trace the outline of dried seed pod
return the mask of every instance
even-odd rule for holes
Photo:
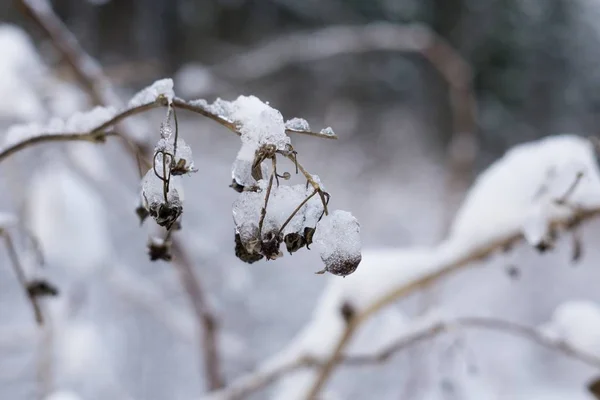
[[[261,246],[261,251],[264,256],[269,260],[274,260],[283,256],[279,248],[282,241],[281,237],[275,231],[271,231],[263,235]]]
[[[60,293],[57,287],[45,280],[41,280],[33,280],[28,283],[26,288],[29,296],[33,298],[34,297],[52,296],[56,296]]]
[[[258,253],[248,251],[247,247],[243,244],[241,239],[240,234],[236,233],[235,236],[235,255],[241,260],[249,264],[259,261],[265,257]]]
[[[232,179],[232,183],[228,186],[230,187],[236,191],[236,192],[241,193],[243,192],[245,187],[237,182],[235,179]]]
[[[178,159],[176,163],[174,162],[172,163],[170,171],[171,175],[176,176],[178,176],[186,174],[193,172],[197,172],[197,170],[192,167],[187,165],[187,163],[185,159]]]
[[[297,251],[305,246],[306,242],[305,237],[298,233],[288,233],[284,238],[284,242],[286,246],[288,252],[291,254]]]
[[[311,250],[309,246],[313,243],[313,237],[315,232],[315,228],[307,227],[305,227],[304,230],[304,237],[306,244],[307,249]]]
[[[168,261],[168,262],[172,260],[171,246],[170,242],[168,242],[158,238],[151,238],[148,244],[148,255],[150,256],[150,260],[153,261],[159,260]]]
[[[150,204],[148,209],[149,213],[155,220],[158,225],[166,227],[168,229],[172,226],[181,215],[183,210],[181,202],[178,200],[172,200],[168,202],[156,203]]]

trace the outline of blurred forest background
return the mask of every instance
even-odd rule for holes
[[[285,118],[304,117],[315,126],[332,126],[340,138],[337,142],[295,136],[295,146],[322,179],[336,207],[350,210],[361,222],[364,248],[432,245],[440,240],[459,199],[477,174],[514,144],[558,133],[597,134],[600,105],[600,0],[151,0],[54,0],[51,5],[84,46],[102,65],[124,98],[159,78],[173,76],[178,96],[234,99],[240,94],[254,94],[280,110]],[[137,177],[118,144],[108,143],[91,155],[89,146],[51,145],[30,150],[0,166],[4,210],[18,213],[40,198],[47,199],[48,221],[57,223],[44,272],[62,291],[60,298],[50,302],[52,334],[37,334],[29,308],[9,268],[0,268],[0,399],[30,399],[68,389],[83,399],[198,399],[205,390],[194,318],[175,271],[167,264],[146,260],[146,235],[135,216]],[[199,173],[186,182],[185,230],[180,233],[220,324],[220,351],[227,380],[245,373],[281,348],[296,334],[311,313],[326,279],[313,273],[321,266],[317,254],[298,254],[273,263],[243,264],[234,257],[231,206],[236,194],[227,186],[238,139],[210,121],[191,115],[182,118],[182,131],[194,150]],[[408,350],[382,366],[344,369],[330,385],[332,399],[590,399],[584,389],[591,370],[514,338],[479,332],[454,334]],[[484,312],[535,325],[547,319],[555,305],[574,296],[600,300],[597,288],[599,255],[593,244],[597,225],[585,229],[585,255],[577,269],[569,266],[568,248],[541,255],[524,248],[472,270],[394,306],[399,314],[415,315],[436,304],[462,312]],[[439,35],[470,67],[476,115],[468,146],[457,149],[469,159],[452,194],[447,191],[449,145],[457,132],[449,83],[429,60],[415,52],[364,49],[320,58],[322,42],[313,32],[341,26],[364,26],[381,21],[401,26],[426,26]],[[39,101],[23,99],[21,88],[10,86],[9,73],[25,74],[9,66],[0,80],[0,126],[71,112],[91,106],[78,89],[56,92],[27,79],[42,100],[31,113],[14,113],[16,103]],[[0,21],[23,27],[57,80],[76,83],[65,62],[15,1],[0,2]],[[284,47],[312,53],[307,59],[264,70],[239,56],[296,33],[306,33],[304,48],[292,39]],[[0,39],[0,66],[25,48]],[[149,144],[157,139],[161,112],[150,116]],[[66,166],[76,174],[62,181],[52,173]],[[36,192],[40,176],[53,183]],[[78,209],[81,198],[94,202]],[[268,398],[268,392],[260,392],[255,399]],[[271,54],[275,64],[283,56]]]

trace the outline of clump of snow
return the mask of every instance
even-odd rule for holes
[[[565,342],[578,349],[594,355],[600,355],[600,307],[594,302],[582,300],[571,300],[560,305],[556,308],[550,321],[540,327],[541,331],[549,338],[558,342]]]
[[[54,118],[47,123],[43,124],[37,122],[15,125],[10,128],[6,134],[5,139],[5,146],[9,146],[14,144],[31,138],[48,134],[56,134],[63,133],[67,134],[76,133],[87,133],[109,121],[118,113],[113,107],[95,107],[94,109],[83,112],[78,112],[66,119]]]
[[[217,116],[226,121],[233,122],[232,118],[233,106],[234,102],[227,101],[220,98],[218,98],[210,105],[205,99],[200,99],[189,101],[189,104],[196,107],[199,107],[212,114]]]
[[[160,226],[170,227],[179,217],[183,211],[182,200],[178,190],[170,184],[165,199],[164,185],[164,181],[157,176],[152,168],[146,174],[142,180],[142,196],[144,201],[144,205],[150,214]],[[162,174],[162,168],[158,172]]]
[[[336,275],[346,276],[354,272],[358,266],[361,260],[361,249],[360,226],[356,218],[350,213],[346,211],[334,210],[330,215],[323,217],[317,226],[314,236],[314,240],[320,250],[320,255],[326,266],[325,270]]]
[[[232,179],[239,185],[243,187],[251,187],[259,185],[256,180],[252,175],[252,171],[253,161],[243,160],[236,158],[233,163],[231,168],[232,174]],[[263,177],[267,176],[268,168],[265,163],[261,163],[260,169]]]
[[[587,139],[574,135],[560,135],[546,138],[514,147],[479,176],[459,210],[450,231],[450,238],[472,248],[524,230],[534,243],[541,236],[540,231],[545,223],[557,218],[564,218],[572,212],[571,208],[557,205],[555,201],[567,191],[580,171],[584,174],[579,183],[568,198],[568,203],[577,207],[587,208],[600,206],[600,175],[598,170],[593,146]]]
[[[287,129],[301,131],[310,131],[310,126],[308,122],[304,119],[300,118],[292,118],[292,119],[285,122],[285,128]]]
[[[173,79],[167,78],[165,79],[157,80],[151,85],[141,90],[132,97],[128,104],[128,108],[134,108],[146,104],[152,103],[160,97],[165,97],[170,105],[174,97],[175,97],[173,87]]]
[[[336,135],[334,131],[331,127],[328,127],[321,129],[320,133],[327,136],[334,136]]]
[[[249,161],[254,161],[255,152],[263,145],[272,145],[278,150],[285,150],[290,143],[290,139],[285,133],[285,125],[281,113],[263,102],[255,96],[239,96],[238,99],[231,104],[231,119],[240,126],[242,145],[237,158]]]
[[[194,164],[191,147],[185,142],[181,135],[177,135],[177,144],[175,147],[175,134],[169,120],[161,123],[160,132],[161,137],[155,148],[155,153],[158,153],[155,159],[155,166],[158,171],[162,171],[163,167],[163,156],[167,166],[171,168],[171,174],[176,175],[181,175],[187,173],[195,172]],[[174,154],[174,160],[170,157]],[[164,156],[166,152],[168,155]]]

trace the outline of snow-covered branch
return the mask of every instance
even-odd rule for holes
[[[553,335],[549,329],[543,326],[538,328],[497,318],[485,317],[442,317],[434,313],[419,318],[411,323],[409,330],[400,334],[388,344],[374,352],[361,354],[357,353],[343,354],[337,359],[336,364],[344,367],[361,366],[384,363],[400,352],[423,341],[431,339],[439,335],[462,329],[477,329],[503,333],[524,338],[565,356],[586,364],[592,367],[600,369],[600,357],[588,348],[561,337]],[[287,362],[266,367],[237,379],[224,389],[210,394],[206,400],[236,400],[244,398],[264,388],[280,379],[291,372],[302,369],[323,367],[324,361],[308,353]]]

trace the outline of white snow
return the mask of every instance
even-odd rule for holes
[[[304,119],[300,118],[292,118],[292,119],[285,122],[285,128],[287,129],[299,131],[310,131],[310,126],[308,122]]]
[[[334,136],[336,135],[334,131],[331,127],[328,127],[321,129],[320,133],[327,136]]]
[[[335,274],[339,268],[339,273],[345,275],[354,272],[354,265],[361,261],[361,249],[360,226],[355,217],[347,211],[335,210],[329,216],[324,216],[318,224],[314,236],[314,240],[319,250],[321,258],[325,263],[328,271]],[[349,264],[353,266],[349,268],[343,268],[341,267]]]
[[[232,122],[232,114],[234,106],[234,102],[227,101],[220,98],[217,98],[211,105],[204,99],[200,99],[189,101],[189,104],[193,106],[202,108],[206,111],[221,118],[222,119],[227,121]]]
[[[560,207],[553,204],[555,200],[564,194],[574,180],[578,171],[584,171],[583,177],[569,198],[569,203],[583,208],[600,206],[600,177],[597,166],[593,146],[587,139],[573,135],[560,135],[546,138],[514,147],[478,177],[473,187],[469,192],[452,225],[450,235],[451,240],[456,241],[473,248],[523,230],[532,238],[532,229],[539,236],[540,217],[533,219],[533,225],[537,225],[536,230],[530,223],[532,213],[542,214],[546,221],[567,216],[571,212],[568,207]],[[536,210],[531,207],[543,207]]]
[[[242,145],[237,158],[244,160],[250,161],[254,160],[255,151],[261,146],[269,144],[274,145],[277,150],[285,150],[286,146],[290,144],[290,139],[285,133],[285,125],[281,113],[263,102],[255,96],[239,96],[238,99],[231,104],[231,117],[233,121],[240,125],[239,129],[241,134]]]
[[[165,202],[164,191],[164,185],[163,181],[157,176],[151,168],[146,174],[142,180],[142,191],[143,197],[149,207],[164,203]],[[181,201],[178,190],[170,185],[167,195],[167,201],[170,202]],[[162,168],[157,171],[162,175]]]
[[[141,90],[132,97],[128,104],[128,108],[134,108],[146,104],[152,103],[162,96],[167,99],[168,103],[170,104],[175,96],[173,89],[173,80],[169,78],[158,80],[149,86]]]
[[[304,184],[290,186],[273,184],[263,225],[263,234],[272,231],[278,231],[291,214],[312,192],[312,188],[307,189]],[[233,205],[233,216],[237,231],[241,236],[243,242],[253,238],[259,223],[261,210],[265,202],[267,181],[261,180],[258,185],[262,188],[259,192],[245,191],[240,194]],[[314,227],[314,225],[307,225],[306,210],[310,210],[309,221],[315,220],[323,211],[322,202],[315,196],[300,208],[283,230],[284,235],[292,232],[299,233],[303,232],[304,227]]]
[[[596,356],[600,356],[600,308],[597,303],[585,300],[571,300],[559,305],[555,310],[550,321],[540,327],[541,331],[549,338],[557,342],[563,341],[580,350]]]
[[[175,155],[174,160],[171,160],[171,157],[167,156],[165,160],[167,163],[167,168],[172,163],[177,166],[182,165],[185,172],[188,173],[195,172],[194,164],[191,147],[186,143],[180,134],[177,135],[177,145],[175,148],[175,133],[168,117],[166,121],[161,124],[160,131],[161,137],[155,147],[155,152],[165,152],[171,155]],[[163,167],[163,154],[159,153],[155,159],[155,166],[158,171],[162,171]]]
[[[110,121],[118,112],[112,107],[96,107],[91,110],[83,112],[77,112],[68,118],[64,120],[60,118],[54,118],[45,124],[37,122],[14,125],[7,132],[5,138],[4,146],[7,147],[34,137],[41,136],[47,134],[55,134],[88,133],[106,122]]]

